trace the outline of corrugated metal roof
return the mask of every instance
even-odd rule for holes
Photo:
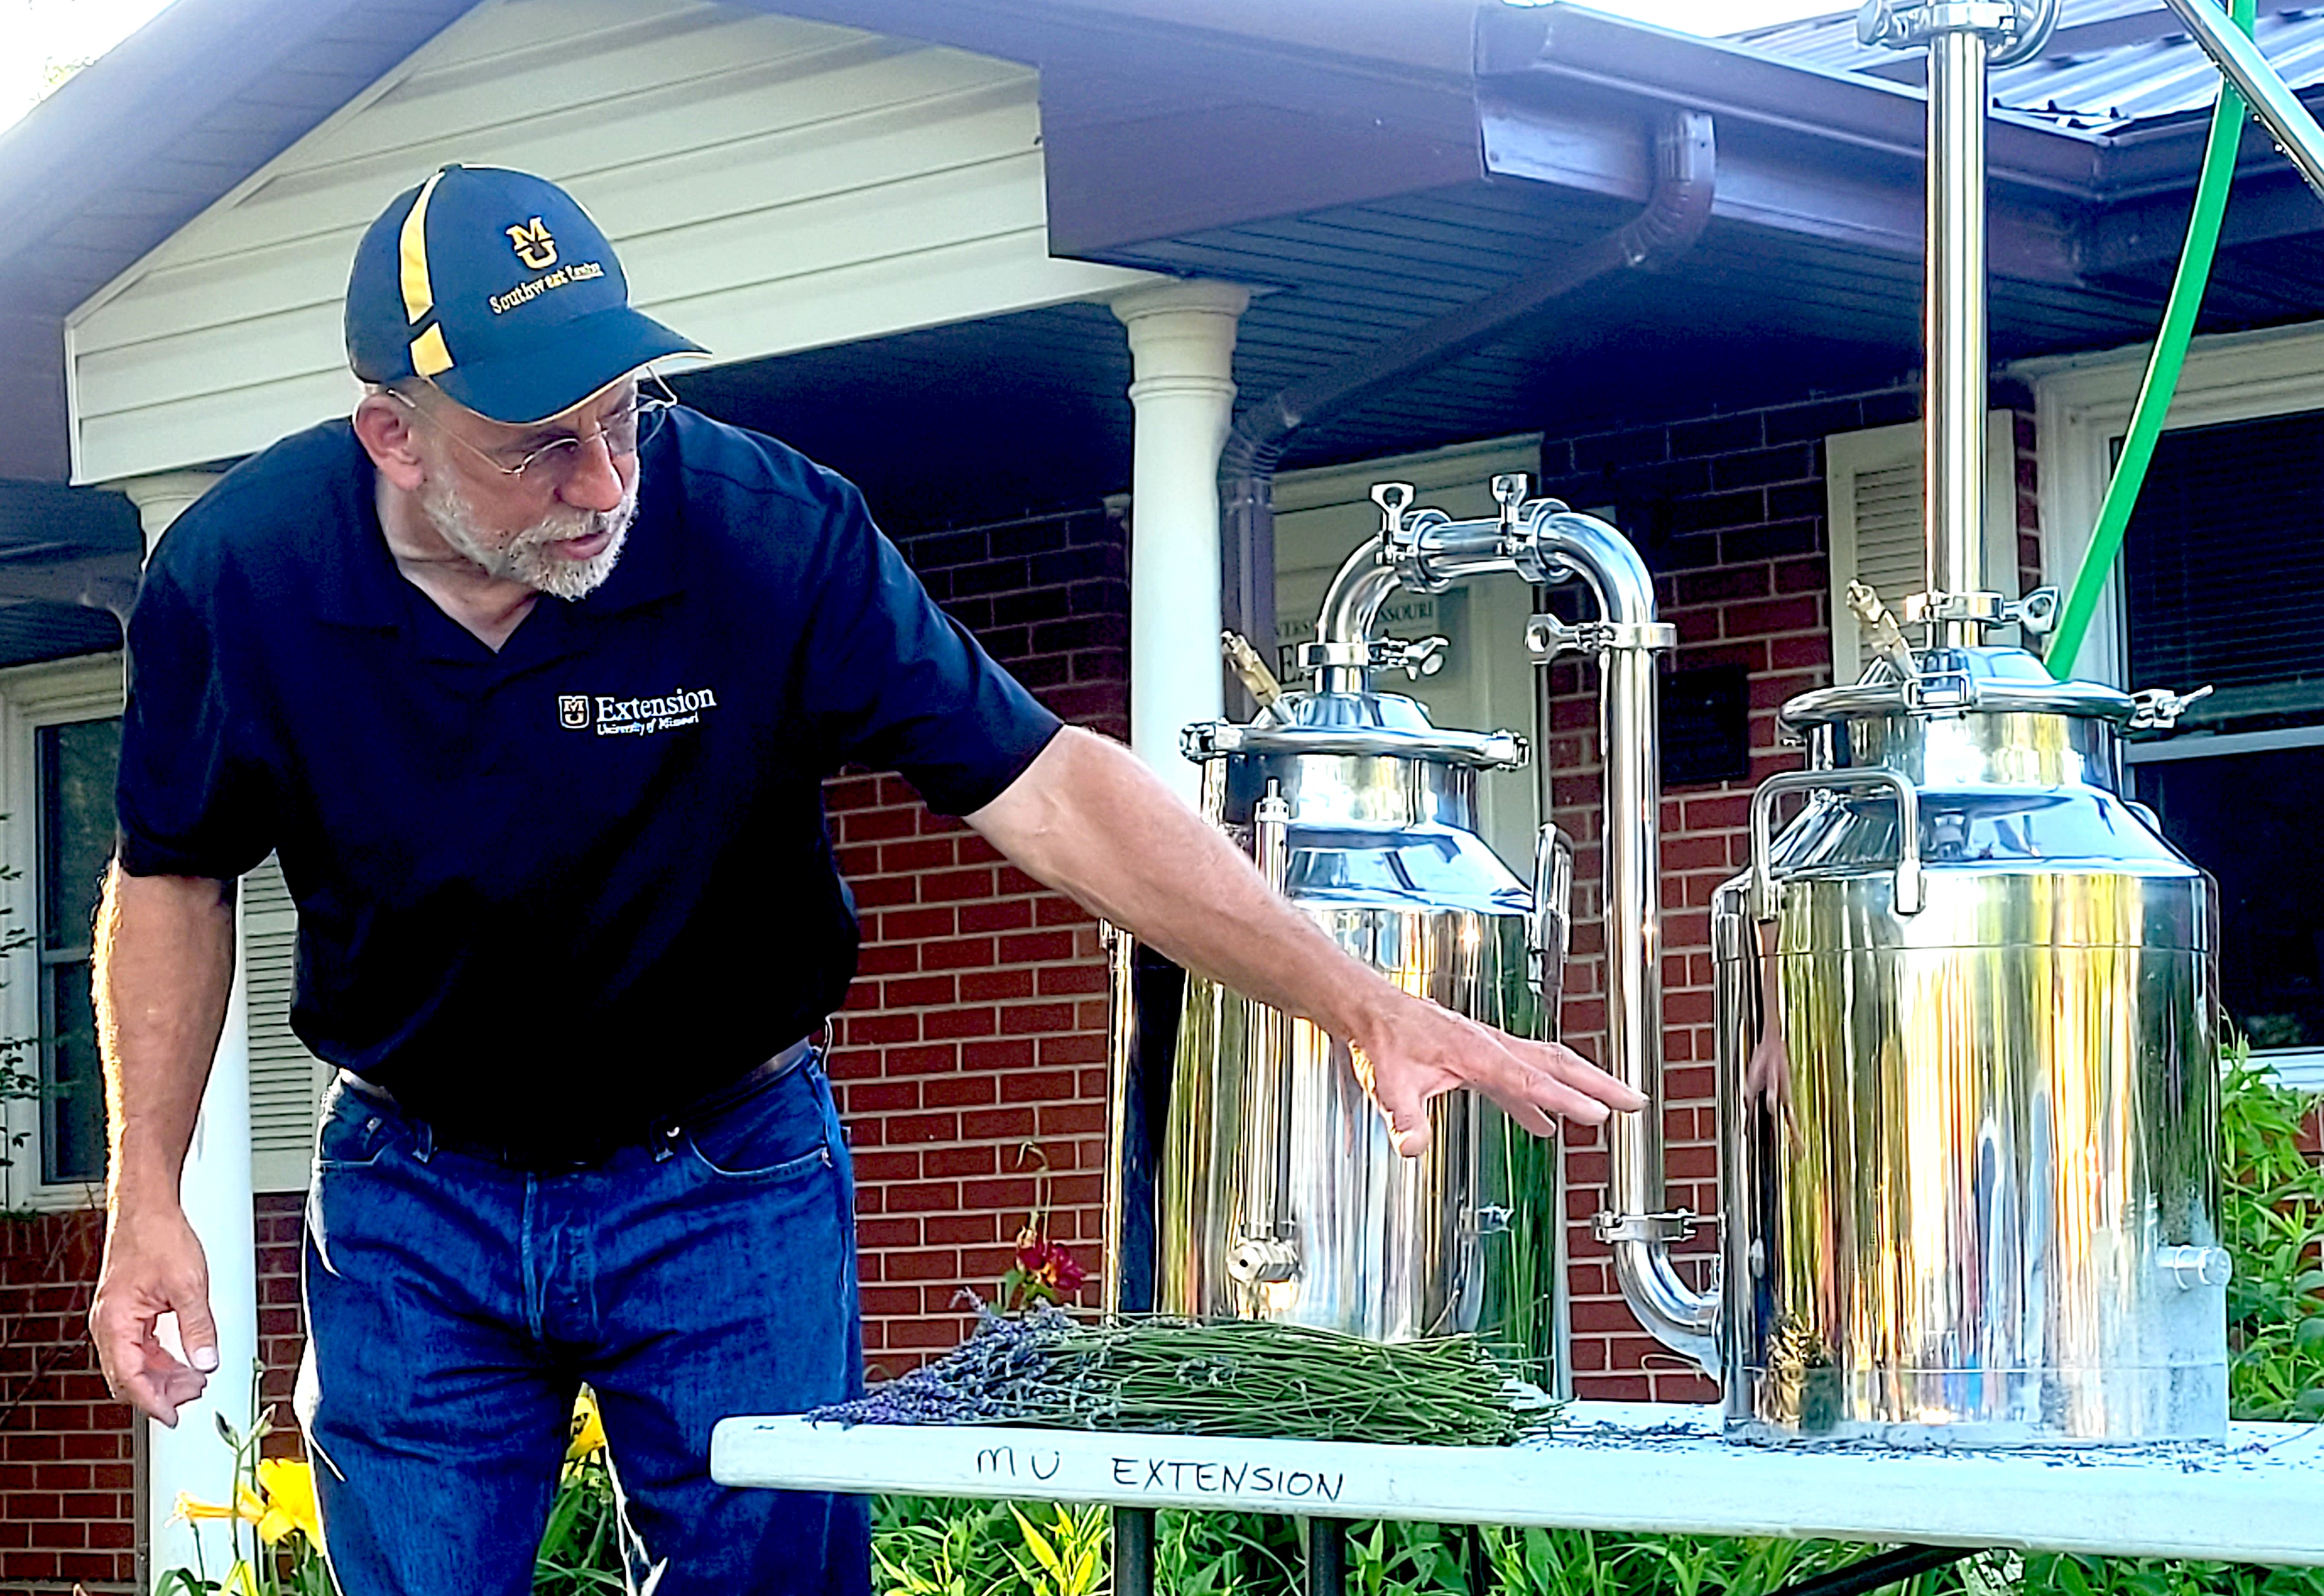
[[[2060,125],[2104,134],[2207,110],[2216,100],[2218,74],[2172,13],[2154,0],[2064,0],[2061,21],[2042,57],[1993,75],[1996,106],[2052,120]],[[1748,31],[1734,36],[1737,42],[1803,64],[1919,84],[1926,58],[1922,51],[1868,48],[1858,42],[1853,11]],[[2278,4],[2260,5],[2254,36],[2264,52],[2295,90],[2324,86],[2324,7]]]

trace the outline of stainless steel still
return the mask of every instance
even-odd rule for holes
[[[1508,575],[1537,586],[1579,580],[1596,599],[1600,617],[1578,625],[1536,615],[1527,635],[1537,660],[1579,649],[1605,660],[1609,699],[1642,752],[1609,775],[1608,799],[1647,816],[1605,848],[1609,890],[1649,905],[1658,889],[1652,839],[1655,655],[1673,637],[1654,617],[1652,584],[1636,553],[1609,526],[1527,494],[1522,476],[1495,479],[1498,516],[1462,521],[1415,505],[1407,485],[1377,487],[1383,530],[1351,557],[1333,583],[1302,663],[1314,672],[1314,690],[1280,696],[1242,650],[1230,650],[1262,711],[1251,724],[1188,727],[1185,751],[1204,764],[1204,808],[1283,891],[1352,955],[1410,991],[1519,1036],[1554,1035],[1562,977],[1572,849],[1553,827],[1541,830],[1529,888],[1479,837],[1479,775],[1524,762],[1522,738],[1438,729],[1411,699],[1372,690],[1376,670],[1430,671],[1444,644],[1377,637],[1380,605],[1397,590],[1437,592],[1457,581]],[[1515,1353],[1535,1380],[1555,1389],[1564,1379],[1564,1208],[1558,1145],[1526,1135],[1480,1096],[1454,1092],[1431,1104],[1434,1147],[1419,1159],[1401,1158],[1361,1084],[1361,1062],[1344,1041],[1194,976],[1172,1016],[1167,1090],[1154,1090],[1155,1005],[1117,998],[1115,1094],[1138,1105],[1117,1114],[1111,1167],[1139,1168],[1137,1121],[1167,1097],[1153,1203],[1153,1289],[1117,1301],[1171,1313],[1283,1319],[1388,1340],[1475,1330]],[[1620,955],[1607,984],[1615,1006],[1655,1012],[1652,943]],[[1134,1278],[1143,1252],[1134,1179],[1119,1176],[1111,1204],[1123,1274]],[[1642,1022],[1623,1031],[1634,1067],[1656,1057]],[[1117,990],[1145,991],[1131,962],[1117,952]]]
[[[1748,1438],[1860,1439],[1977,1446],[2218,1438],[2226,1432],[2225,1253],[2219,1250],[2214,888],[2119,794],[2117,737],[2144,710],[2129,695],[2056,680],[2019,650],[1972,648],[1925,651],[1909,679],[1879,663],[1863,682],[1794,699],[1783,718],[1809,742],[1809,771],[1764,783],[1753,803],[1753,868],[1713,899],[1728,1281],[1724,1381],[1729,1433]],[[1791,792],[1807,795],[1801,816],[1771,840],[1773,807]]]
[[[2053,678],[2029,652],[1986,645],[1988,628],[2013,624],[2035,636],[2054,618],[2054,593],[2012,601],[1983,582],[1980,445],[1985,414],[1985,68],[2038,50],[2056,8],[2039,0],[1875,1],[1859,20],[1865,40],[1930,49],[1925,503],[1930,588],[1903,606],[1929,645],[1916,652],[1878,596],[1858,586],[1849,595],[1877,656],[1861,681],[1793,699],[1781,722],[1808,746],[1807,770],[1762,782],[1750,808],[1751,869],[1714,895],[1712,922],[1721,1136],[1724,1293],[1719,1362],[1729,1434],[1739,1438],[1990,1446],[2212,1440],[2227,1430],[2226,1257],[2218,1240],[2216,890],[2121,793],[2121,733],[2169,722],[2185,701]],[[1795,794],[1804,807],[1778,836],[1775,807]]]

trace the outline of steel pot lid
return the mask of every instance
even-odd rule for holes
[[[1812,691],[1786,702],[1779,715],[1784,730],[1795,733],[1815,725],[1868,719],[1970,713],[2056,715],[2129,725],[2139,710],[2132,695],[2092,682],[2054,679],[2033,655],[2016,648],[1949,648],[1916,651],[1918,678],[1907,682],[1887,660],[1876,660],[1859,682]]]
[[[1517,769],[1527,761],[1526,740],[1513,732],[1480,733],[1436,728],[1417,702],[1395,694],[1287,694],[1258,719],[1247,724],[1222,722],[1197,723],[1181,730],[1182,754],[1197,763],[1237,753],[1383,756],[1489,769]]]

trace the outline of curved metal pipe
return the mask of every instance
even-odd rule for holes
[[[1656,619],[1653,579],[1635,547],[1604,521],[1545,504],[1532,529],[1539,550],[1582,576],[1618,632],[1601,662],[1600,732],[1604,816],[1602,839],[1604,978],[1608,1020],[1604,1067],[1648,1098],[1646,1110],[1609,1122],[1610,1210],[1595,1217],[1593,1230],[1612,1249],[1616,1282],[1642,1324],[1664,1344],[1718,1375],[1718,1292],[1699,1292],[1678,1276],[1667,1243],[1689,1233],[1690,1221],[1666,1212],[1662,1135],[1662,1029],[1659,819],[1658,682],[1655,650],[1643,634]]]

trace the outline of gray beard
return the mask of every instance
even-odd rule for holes
[[[637,482],[633,478],[619,504],[608,512],[596,512],[564,507],[496,543],[484,533],[475,510],[448,476],[432,476],[420,492],[420,507],[447,545],[490,577],[516,582],[531,590],[567,601],[580,600],[608,578],[622,550],[637,508]],[[577,562],[552,554],[549,545],[601,531],[611,534],[606,547],[591,559]]]

